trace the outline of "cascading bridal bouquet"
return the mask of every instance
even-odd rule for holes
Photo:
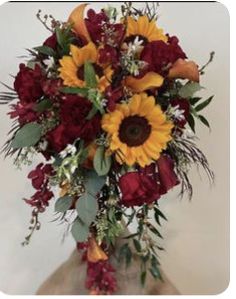
[[[14,164],[20,166],[31,163],[35,154],[42,154],[42,162],[28,174],[36,193],[23,200],[33,208],[29,235],[25,239],[24,244],[28,244],[34,231],[40,228],[39,217],[54,200],[55,186],[60,190],[55,203],[55,210],[58,220],[67,224],[87,265],[87,278],[85,283],[91,294],[113,294],[117,286],[114,269],[109,260],[115,246],[115,241],[126,227],[135,221],[137,225],[136,232],[126,236],[127,240],[132,240],[134,251],[130,247],[130,243],[125,242],[119,251],[118,260],[129,265],[132,261],[132,255],[137,254],[140,258],[140,279],[143,286],[148,272],[156,279],[161,278],[157,251],[163,249],[158,243],[158,238],[162,238],[158,228],[162,219],[166,219],[157,201],[172,188],[180,184],[180,195],[187,193],[191,199],[192,193],[192,186],[188,176],[189,169],[195,164],[203,167],[211,181],[213,177],[206,158],[196,144],[195,121],[200,121],[209,128],[208,120],[202,115],[202,111],[211,101],[213,97],[204,100],[194,94],[202,88],[199,82],[199,76],[204,74],[205,67],[213,60],[212,52],[209,61],[201,68],[194,62],[189,60],[179,44],[178,38],[165,33],[157,24],[157,4],[148,5],[142,10],[136,9],[131,2],[125,2],[121,7],[121,18],[116,9],[111,7],[105,8],[98,13],[90,8],[85,16],[86,3],[79,5],[71,14],[67,22],[59,22],[51,16],[41,17],[40,10],[36,16],[50,32],[48,39],[41,45],[28,50],[29,56],[27,62],[21,63],[12,88],[6,85],[9,90],[0,94],[1,104],[10,104],[10,118],[14,120],[9,139],[3,147],[6,156],[15,156]],[[152,215],[156,223],[151,222]]]

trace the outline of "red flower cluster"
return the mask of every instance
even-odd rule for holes
[[[169,156],[164,154],[160,156],[155,165],[155,163],[140,170],[140,172],[129,172],[122,176],[119,181],[119,187],[121,191],[121,204],[127,207],[140,206],[144,204],[150,204],[160,198],[160,196],[164,194],[179,183],[177,176],[174,171],[174,162]]]
[[[99,261],[101,262],[94,263],[88,262],[87,274],[86,287],[94,292],[94,293],[102,295],[108,295],[113,293],[116,291],[117,285],[116,280],[114,276],[115,270],[112,266],[108,261]]]
[[[37,121],[39,116],[39,112],[38,114],[34,109],[35,104],[33,103],[31,103],[23,105],[19,102],[18,103],[11,105],[11,107],[12,111],[9,112],[10,118],[17,118],[19,123],[21,126],[25,124],[25,123]]]
[[[40,163],[36,168],[29,173],[28,178],[32,180],[32,186],[37,190],[35,194],[29,199],[25,199],[26,202],[32,206],[38,208],[40,212],[44,212],[45,208],[48,206],[49,202],[50,199],[54,196],[52,192],[49,188],[49,177],[53,175],[53,169],[51,165],[49,164],[44,165],[43,163]]]
[[[67,144],[73,143],[77,138],[82,138],[85,142],[89,142],[94,139],[99,132],[101,127],[100,122],[102,117],[97,113],[92,119],[88,120],[87,117],[89,113],[92,108],[92,104],[86,99],[76,95],[68,95],[63,98],[61,103],[60,110],[60,125],[58,126],[47,134],[47,139],[51,148],[55,151],[59,152],[65,148]]]
[[[184,59],[187,58],[185,54],[181,48],[178,43],[179,41],[177,37],[173,36],[174,37],[169,37],[168,42],[169,43],[166,43],[160,40],[154,41],[147,44],[142,51],[140,59],[143,61],[147,62],[148,66],[147,65],[146,71],[153,71],[165,76],[168,74],[169,69],[174,62],[178,59],[180,58]]]

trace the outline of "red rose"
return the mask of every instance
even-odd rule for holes
[[[175,172],[174,171],[174,163],[170,156],[165,154],[162,154],[158,160],[157,159],[158,174],[160,185],[160,193],[163,194],[167,193],[167,192],[175,186],[179,184],[179,181],[177,176]]]
[[[36,64],[34,69],[31,69],[24,65],[25,64],[20,64],[20,70],[17,75],[15,79],[14,86],[14,88],[17,93],[22,104],[31,103],[36,101],[41,98],[42,94],[43,96],[43,91],[41,85],[41,81],[43,77],[42,71],[39,65],[37,64]]]
[[[185,59],[186,57],[185,53],[183,51],[178,44],[178,40],[177,37],[169,37],[168,43],[164,43],[166,42],[160,40],[151,42],[146,45],[142,51],[140,59],[143,61],[147,62],[148,64],[146,71],[153,71],[160,74],[164,76],[168,74],[168,67],[170,67],[176,60],[180,58]]]
[[[139,206],[145,204],[145,203],[149,204],[157,200],[160,196],[159,187],[157,183],[154,179],[139,172],[128,172],[120,178],[119,182],[119,186],[122,195],[121,200],[121,204],[127,207]]]

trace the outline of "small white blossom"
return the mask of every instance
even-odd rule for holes
[[[41,141],[38,146],[40,150],[45,151],[47,149],[48,143],[45,139],[44,141]]]
[[[77,150],[75,146],[70,144],[68,144],[66,148],[62,151],[61,151],[59,155],[60,155],[61,158],[65,158],[68,154],[74,155],[75,154]]]
[[[125,44],[125,47],[127,51],[128,56],[129,55],[134,55],[140,52],[143,48],[143,40],[139,40],[139,38],[137,35],[135,39],[133,42],[129,42],[128,44]]]
[[[184,114],[185,111],[183,109],[179,109],[179,105],[175,106],[172,106],[170,104],[167,110],[167,114],[172,118],[176,120],[179,120],[180,121],[185,119]]]

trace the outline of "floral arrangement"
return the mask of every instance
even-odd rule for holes
[[[163,249],[157,242],[158,238],[162,238],[158,228],[161,224],[161,219],[167,220],[160,208],[158,200],[172,188],[179,185],[181,196],[186,192],[191,199],[192,187],[188,174],[193,164],[203,166],[210,180],[214,178],[206,158],[196,144],[195,121],[199,121],[209,128],[208,120],[202,115],[202,111],[212,100],[212,96],[205,100],[194,94],[203,88],[199,83],[200,77],[208,64],[212,61],[214,53],[210,53],[210,60],[201,68],[194,62],[189,60],[179,44],[178,38],[165,33],[157,26],[158,7],[155,3],[147,5],[141,10],[134,8],[131,2],[125,2],[121,7],[120,16],[118,11],[113,7],[104,8],[98,13],[89,8],[85,14],[86,4],[81,4],[71,14],[67,22],[59,22],[51,16],[41,17],[40,10],[36,16],[51,33],[43,44],[28,50],[27,62],[19,64],[19,73],[14,77],[14,87],[5,85],[9,90],[0,94],[0,103],[10,105],[9,117],[14,121],[8,140],[3,148],[6,156],[15,156],[14,162],[18,167],[31,164],[36,154],[41,154],[42,162],[28,174],[36,193],[24,201],[32,207],[32,218],[30,222],[30,233],[22,244],[28,244],[34,231],[40,228],[39,217],[56,198],[55,209],[57,220],[67,224],[67,232],[71,232],[88,266],[86,284],[91,294],[113,294],[117,288],[114,266],[110,263],[110,257],[116,246],[116,240],[134,220],[137,224],[137,231],[124,237],[128,241],[119,249],[118,260],[128,265],[132,262],[133,254],[140,256],[140,281],[144,285],[148,271],[156,279],[162,279],[159,267],[158,251]]]

